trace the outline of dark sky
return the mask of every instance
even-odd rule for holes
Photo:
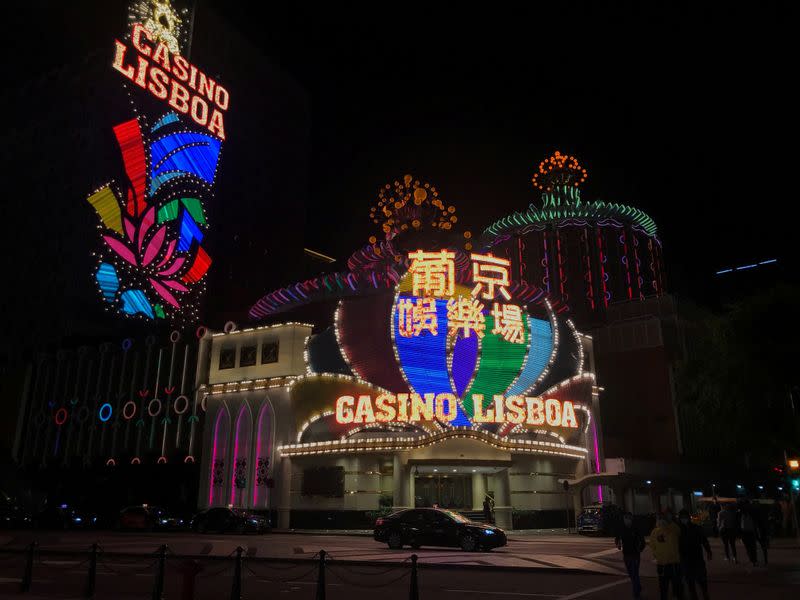
[[[583,198],[629,203],[648,212],[657,221],[674,287],[684,292],[703,287],[720,267],[777,257],[788,266],[796,213],[794,191],[796,106],[795,25],[788,3],[753,3],[739,9],[726,3],[555,3],[557,7],[528,2],[525,11],[509,3],[426,3],[374,3],[354,8],[345,3],[236,3],[219,0],[199,0],[212,6],[309,91],[312,114],[311,180],[307,230],[308,245],[342,259],[375,232],[367,214],[379,187],[407,172],[436,184],[476,233],[495,219],[538,200],[529,180],[538,162],[556,149],[576,155],[590,172]],[[41,42],[30,48],[27,29],[10,28],[12,43],[28,52],[6,54],[8,83],[85,51],[86,40],[108,25],[89,22],[70,30],[61,20],[60,6],[37,1],[11,17],[21,25],[37,21]],[[37,18],[48,4],[51,8],[43,22]]]
[[[712,278],[718,268],[777,256],[787,263],[796,207],[790,196],[795,154],[791,131],[795,118],[793,27],[788,4],[753,3],[739,9],[728,3],[558,3],[558,10],[530,2],[526,11],[501,3],[414,7],[403,2],[348,10],[343,4],[285,9],[270,6],[258,19],[246,5],[218,2],[222,11],[311,92],[313,137],[310,235],[322,249],[341,257],[371,233],[367,210],[380,185],[408,171],[436,183],[476,231],[498,217],[538,200],[529,182],[538,161],[556,149],[576,155],[590,171],[584,196],[632,204],[649,212],[658,224],[675,285],[684,290]]]

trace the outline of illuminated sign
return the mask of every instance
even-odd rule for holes
[[[346,395],[338,398],[335,407],[335,417],[339,424],[397,423],[411,423],[436,420],[448,424],[456,419],[458,411],[457,397],[452,393],[428,394],[395,394],[385,393],[373,398],[369,395]],[[495,395],[489,406],[483,409],[483,396],[475,395],[472,400],[477,409],[473,417],[474,423],[524,424],[536,426],[547,425],[551,427],[578,428],[573,402],[549,398]]]
[[[129,46],[116,39],[113,68],[135,84],[166,103],[179,113],[189,115],[197,124],[204,127],[224,141],[225,133],[223,114],[229,107],[230,98],[228,90],[208,76],[182,56],[171,51],[168,42],[160,41],[141,23],[134,23],[131,32],[131,42],[136,52],[135,57],[128,54]]]
[[[117,40],[113,67],[132,82],[168,104],[174,110],[160,111],[150,119],[147,111],[137,110],[137,117],[113,127],[125,172],[121,185],[111,181],[93,192],[87,199],[98,215],[101,246],[95,280],[106,306],[122,315],[152,320],[195,321],[205,278],[212,261],[204,246],[208,225],[203,201],[211,197],[225,133],[223,115],[230,103],[229,92],[180,55],[180,48],[186,41],[183,20],[168,0],[139,0],[130,6],[131,43],[136,52],[134,57],[128,53],[129,47]],[[189,115],[204,131],[180,119],[180,114]]]
[[[455,414],[446,423],[461,426],[483,421],[495,395],[510,397],[525,394],[538,380],[550,359],[554,344],[551,321],[534,318],[512,297],[509,260],[488,254],[461,254],[461,261],[457,260],[458,251],[447,249],[430,252],[421,249],[408,254],[409,269],[399,283],[392,316],[392,330],[395,353],[403,376],[412,393],[436,398],[445,393],[457,398]]]

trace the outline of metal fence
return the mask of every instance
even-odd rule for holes
[[[165,582],[168,575],[179,578],[175,593],[182,600],[195,599],[197,586],[207,580],[230,577],[230,600],[242,600],[242,583],[251,577],[270,584],[290,583],[312,578],[316,600],[324,600],[326,596],[326,581],[330,579],[344,585],[367,589],[375,589],[395,585],[408,577],[409,600],[419,600],[418,558],[416,554],[410,555],[399,564],[386,565],[362,561],[338,560],[323,549],[309,558],[272,558],[247,556],[241,546],[226,556],[176,554],[166,545],[161,545],[153,553],[106,552],[97,542],[83,552],[41,548],[35,541],[24,548],[0,548],[0,572],[6,582],[18,577],[20,595],[37,591],[37,578],[48,576],[64,577],[59,589],[87,598],[96,597],[98,574],[152,578],[147,595],[153,600],[163,600],[165,592]],[[78,575],[77,582],[67,579],[66,574]],[[76,589],[67,589],[71,585]]]

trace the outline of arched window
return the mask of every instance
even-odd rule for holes
[[[244,401],[238,413],[234,438],[230,501],[233,506],[246,508],[247,502],[246,492],[248,487],[249,459],[251,452],[252,414],[248,404]]]
[[[225,482],[227,481],[226,472],[228,468],[227,461],[230,420],[227,407],[222,403],[218,409],[214,425],[212,450],[209,479],[209,506],[221,506],[225,504]]]
[[[268,481],[272,457],[272,446],[273,442],[272,433],[273,418],[269,400],[267,397],[259,411],[257,425],[256,451],[254,463],[253,508],[268,508],[269,492]]]

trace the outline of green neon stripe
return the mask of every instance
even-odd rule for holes
[[[157,217],[157,221],[159,224],[164,222],[173,220],[177,218],[178,212],[178,200],[172,200],[161,207],[158,211]]]
[[[464,395],[462,403],[465,411],[469,416],[474,416],[472,394],[483,394],[483,408],[488,407],[493,401],[493,394],[504,394],[509,387],[519,375],[528,351],[529,333],[529,320],[524,318],[524,343],[514,343],[506,341],[501,335],[490,333],[494,326],[494,318],[490,313],[486,318],[486,333],[481,342],[480,359],[478,370],[470,387]]]
[[[181,201],[197,224],[206,224],[206,220],[200,199],[195,198],[182,198]]]

